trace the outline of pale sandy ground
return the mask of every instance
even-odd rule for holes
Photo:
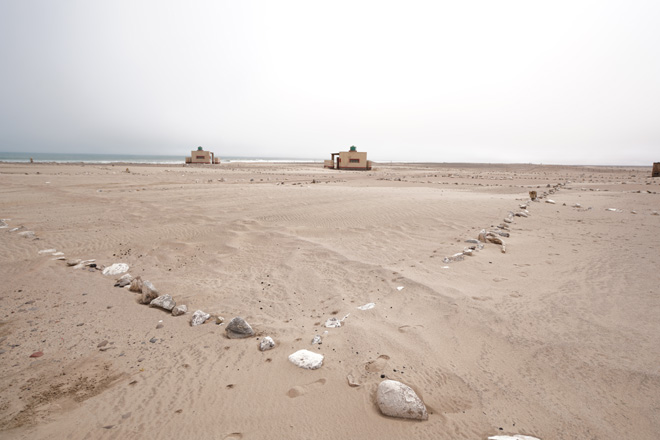
[[[322,170],[318,164],[223,164],[215,168],[142,166],[82,165],[0,164],[0,215],[10,227],[0,230],[0,436],[4,439],[241,439],[485,439],[490,435],[523,433],[544,439],[656,439],[660,429],[660,215],[660,179],[650,179],[650,168],[458,165],[378,165],[371,173]],[[94,258],[101,265],[123,262],[177,301],[229,319],[242,315],[258,333],[245,341],[226,339],[223,325],[189,326],[190,314],[179,317],[137,303],[137,294],[113,286],[115,277],[69,267],[37,251],[54,247],[70,258]],[[528,190],[547,191],[546,184],[572,182],[550,196],[557,204],[532,203],[529,218],[515,218],[505,255],[493,243],[465,261],[444,264],[442,258],[460,251],[483,229],[495,225],[527,199]],[[405,382],[416,390],[430,410],[429,421],[406,421],[382,416],[373,401],[381,376]],[[314,371],[298,369],[286,357],[302,347],[325,354],[324,366]],[[327,318],[349,315],[343,327],[330,330],[319,347],[309,344]],[[278,345],[271,351],[259,352],[258,338],[271,335]],[[22,225],[39,239],[24,238],[9,229]],[[376,308],[361,312],[356,306],[374,301]],[[347,385],[349,373],[362,384],[357,388]],[[106,339],[111,349],[103,352],[96,346]]]

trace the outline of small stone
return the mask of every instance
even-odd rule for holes
[[[259,347],[260,351],[266,351],[271,349],[275,347],[275,343],[273,339],[269,336],[265,336],[260,342],[260,343]]]
[[[193,313],[193,315],[191,319],[191,326],[195,326],[203,324],[204,322],[210,318],[210,314],[208,314],[200,310],[198,310]]]
[[[172,310],[172,315],[175,316],[183,315],[183,314],[187,313],[187,306],[185,305],[177,305],[179,306],[175,306]]]
[[[109,341],[105,340],[101,342],[97,345],[97,348],[101,348],[107,345]]]
[[[176,303],[169,294],[165,294],[157,297],[150,302],[150,306],[159,307],[165,310],[170,311],[176,306]],[[146,281],[145,284],[146,286]]]
[[[487,440],[539,440],[541,439],[535,437],[524,435],[517,434],[512,436],[506,435],[489,436]]]
[[[223,317],[219,316],[217,316],[215,321],[217,325],[223,324],[225,320]]]
[[[37,358],[43,356],[44,353],[40,351],[38,351],[33,353],[28,357],[33,358]]]
[[[550,204],[554,204],[556,203],[555,201],[551,199],[547,199],[545,202]]]
[[[148,341],[151,343],[155,343],[157,342],[157,338],[153,337]]]
[[[131,282],[129,290],[133,292],[140,293],[142,292],[143,283],[141,277],[137,275]]]
[[[55,249],[46,249],[38,251],[38,254],[49,254],[47,253],[53,254],[58,251]]]
[[[251,327],[243,318],[239,317],[234,317],[228,324],[225,330],[227,335],[231,339],[238,339],[250,337],[254,335],[254,331]]]
[[[69,266],[75,266],[81,263],[82,260],[80,259],[70,259],[66,261],[66,264]]]
[[[368,303],[362,306],[357,307],[357,309],[362,310],[364,310],[362,311],[372,309],[375,307],[375,303]]]
[[[25,238],[33,238],[35,237],[35,233],[32,231],[22,231],[24,232],[20,232],[17,234]]]
[[[129,269],[129,265],[124,263],[115,263],[108,267],[107,267],[102,271],[103,275],[118,275],[127,272]]]
[[[311,342],[312,345],[318,344],[322,344],[322,339],[320,335],[315,335]]]
[[[125,274],[117,280],[114,286],[117,287],[124,287],[128,285],[130,285],[133,280],[133,278],[129,273]]]
[[[288,357],[289,361],[295,365],[301,368],[308,369],[317,369],[321,367],[323,362],[324,356],[318,353],[312,352],[308,350],[302,349],[292,354]]]
[[[165,326],[161,323],[159,323],[158,325],[157,323],[156,329],[160,329],[164,327]]]
[[[427,420],[428,416],[427,409],[422,401],[410,387],[400,382],[392,380],[384,380],[378,386],[376,399],[380,411],[385,415],[393,417],[421,420]]]
[[[142,286],[142,295],[140,301],[143,304],[148,304],[159,296],[159,292],[151,282],[147,280],[144,280]]]
[[[331,318],[330,318],[326,321],[325,326],[327,328],[338,328],[342,326],[341,321],[334,317],[333,317]]]
[[[348,374],[347,377],[347,381],[350,387],[356,387],[360,386],[360,384],[355,378],[352,374]]]

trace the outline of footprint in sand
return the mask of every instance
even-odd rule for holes
[[[385,355],[380,355],[377,359],[369,361],[365,364],[365,370],[369,372],[379,372],[385,369],[387,362],[390,358],[389,356]]]
[[[419,329],[425,327],[422,325],[405,325],[398,328],[399,332],[404,333],[413,330]]]
[[[287,392],[287,396],[291,398],[295,398],[303,395],[312,390],[322,386],[326,383],[326,379],[322,378],[318,380],[307,385],[301,386],[296,386],[292,388]]]

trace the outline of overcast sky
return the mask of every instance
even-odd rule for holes
[[[374,161],[395,160],[649,165],[660,160],[660,1],[555,1],[296,1],[138,1],[0,0],[0,151],[51,152],[81,152],[185,155],[198,144],[222,156],[257,156],[323,159],[354,144]]]

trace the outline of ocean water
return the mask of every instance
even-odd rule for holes
[[[169,155],[140,155],[118,154],[87,154],[51,153],[7,152],[0,152],[0,162],[29,162],[31,158],[36,162],[75,163],[120,163],[118,162],[131,163],[168,164],[184,164],[186,155],[175,156]],[[221,157],[221,162],[322,162],[322,159],[295,158],[241,157]]]

